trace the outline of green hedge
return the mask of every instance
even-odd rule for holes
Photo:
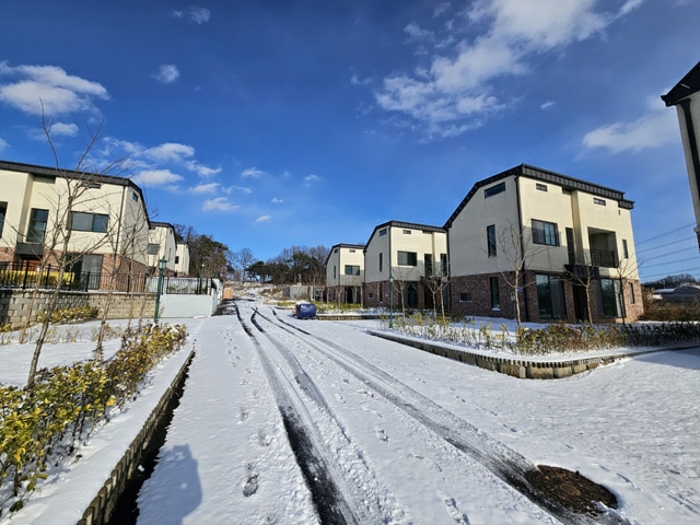
[[[144,328],[141,332],[129,331],[123,335],[121,348],[110,361],[103,364],[92,361],[77,362],[72,365],[39,370],[34,387],[29,391],[17,387],[0,385],[0,516],[4,508],[14,512],[22,508],[25,495],[35,489],[38,480],[45,479],[48,465],[74,453],[76,445],[87,440],[100,423],[108,420],[110,407],[123,405],[136,395],[146,375],[159,361],[184,347],[187,335],[184,326],[155,325]]]

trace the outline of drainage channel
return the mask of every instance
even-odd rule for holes
[[[172,420],[174,411],[179,405],[189,374],[191,359],[183,376],[174,389],[169,402],[166,406],[164,415],[156,427],[144,451],[138,468],[134,470],[134,475],[127,482],[124,490],[116,503],[114,512],[106,525],[136,525],[139,514],[137,500],[141,487],[151,476],[157,463],[158,453],[165,443],[168,428]]]

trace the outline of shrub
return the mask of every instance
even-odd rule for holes
[[[99,310],[97,307],[87,306],[80,307],[56,309],[51,315],[50,322],[56,324],[66,324],[66,323],[83,321],[97,318],[99,314]],[[37,321],[42,322],[46,319],[46,314],[40,314]]]
[[[123,335],[121,348],[112,360],[105,364],[93,362],[77,362],[72,365],[39,370],[34,387],[30,390],[0,385],[0,515],[4,506],[8,504],[11,513],[22,508],[25,494],[34,490],[39,479],[45,479],[49,462],[56,461],[73,453],[77,443],[86,440],[101,422],[108,420],[108,408],[116,404],[122,405],[137,392],[148,372],[164,357],[179,350],[185,343],[187,335],[184,326],[147,326],[140,333],[133,330]]]

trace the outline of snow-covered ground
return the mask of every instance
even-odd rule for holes
[[[335,523],[452,524],[565,523],[700,524],[700,349],[648,354],[565,379],[544,381],[522,380],[465,365],[366,334],[365,328],[379,328],[377,321],[298,321],[259,303],[239,304],[243,326],[235,315],[202,320],[196,338],[197,354],[191,366],[185,392],[176,411],[156,469],[139,494],[139,524],[260,523],[296,524],[319,523],[318,514]],[[517,473],[538,463],[559,466],[578,472],[614,491],[620,506],[591,521],[530,499],[503,472]],[[70,468],[37,494],[10,523],[31,523],[18,519],[25,513],[51,513],[52,523],[61,523],[52,511],[61,507],[60,493],[83,482]],[[0,381],[23,375],[7,369],[2,359]],[[58,345],[53,357],[71,350],[75,345]],[[117,418],[110,425],[129,425]]]

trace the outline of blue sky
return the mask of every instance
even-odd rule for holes
[[[92,157],[97,164],[129,154],[129,175],[144,188],[154,217],[161,221],[188,224],[238,250],[249,247],[257,258],[268,259],[289,246],[365,242],[376,224],[394,219],[442,226],[475,182],[524,162],[621,190],[636,203],[633,218],[643,280],[687,270],[700,278],[700,259],[692,228],[694,220],[676,114],[658,98],[700,60],[700,0],[640,0],[320,1],[213,1],[194,4],[174,1],[73,1],[3,0],[0,4],[0,159],[53,166],[53,156],[41,135],[39,100],[54,123],[53,134],[62,167],[71,168],[85,145],[89,127],[103,126]]]

